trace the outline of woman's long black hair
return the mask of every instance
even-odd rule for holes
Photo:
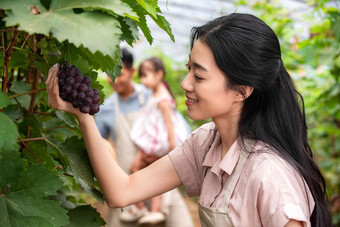
[[[305,120],[303,98],[295,89],[291,78],[282,61],[279,41],[272,29],[261,20],[253,15],[236,13],[220,17],[202,26],[193,28],[191,48],[198,38],[209,46],[213,53],[217,64],[227,77],[227,86],[232,89],[237,89],[237,85],[245,85],[254,87],[252,94],[245,100],[239,121],[238,132],[241,138],[249,138],[262,141],[275,148],[283,158],[293,166],[303,178],[309,187],[315,202],[315,207],[310,218],[312,226],[322,227],[331,226],[331,215],[327,206],[325,183],[324,179],[318,167],[313,159],[313,155],[307,140],[307,128]],[[300,108],[299,99],[301,100],[302,108]]]

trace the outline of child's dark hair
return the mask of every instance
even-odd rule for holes
[[[134,61],[132,53],[125,48],[121,48],[122,58],[121,57],[122,62],[127,69],[128,69],[132,68],[133,64],[133,59]]]
[[[282,60],[279,41],[272,29],[257,17],[247,14],[236,13],[218,18],[202,26],[193,28],[192,33],[192,47],[197,39],[208,45],[212,51],[217,65],[226,75],[228,88],[235,89],[239,85],[254,86],[252,94],[245,100],[238,126],[238,132],[241,138],[248,138],[262,141],[276,149],[281,156],[294,167],[307,183],[315,202],[315,207],[310,218],[312,226],[322,227],[331,226],[332,217],[326,203],[326,188],[324,179],[318,167],[313,159],[313,155],[307,140],[307,129],[305,120],[303,98],[295,89],[291,78],[285,68]],[[302,111],[299,104],[299,98],[302,104]]]
[[[161,59],[157,57],[152,57],[147,59],[146,59],[140,64],[139,69],[139,76],[143,75],[142,74],[142,71],[143,63],[147,61],[151,63],[155,72],[162,71],[163,75],[163,82],[166,87],[174,100],[174,96],[172,91],[169,85],[164,79],[164,78],[166,74],[166,70],[163,62],[162,59]]]

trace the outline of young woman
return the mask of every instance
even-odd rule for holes
[[[194,120],[212,118],[213,122],[202,126],[192,133],[181,146],[177,147],[167,155],[145,168],[129,176],[124,173],[115,162],[108,151],[98,144],[101,138],[97,130],[92,116],[80,112],[58,97],[57,66],[51,69],[47,83],[50,104],[53,108],[73,113],[78,118],[92,166],[108,203],[111,207],[122,207],[158,195],[183,184],[189,195],[200,195],[199,210],[202,226],[331,226],[331,217],[325,197],[325,182],[313,158],[312,153],[307,141],[307,132],[304,115],[299,106],[298,98],[302,98],[295,89],[282,61],[279,42],[275,34],[264,22],[252,15],[236,13],[220,17],[202,26],[193,29],[192,47],[188,62],[189,71],[182,84],[187,96],[188,116]]]

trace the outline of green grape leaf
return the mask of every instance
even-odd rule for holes
[[[128,18],[119,17],[118,20],[120,23],[122,30],[123,34],[121,38],[122,40],[127,42],[131,47],[135,41],[139,39],[139,33],[137,25],[134,21]]]
[[[38,120],[36,116],[29,113],[19,125],[19,130],[22,134],[26,134],[27,132],[28,127],[29,127],[30,138],[37,137],[41,137],[42,133],[41,130],[41,125]]]
[[[84,142],[83,140],[76,137],[72,137],[67,139],[67,140],[62,146],[62,148],[68,156],[71,172],[72,170],[72,175],[75,175],[75,180],[89,193],[98,200],[101,201],[103,200],[103,195],[98,189],[98,187],[94,179],[94,173],[91,167],[90,161],[87,154]]]
[[[30,62],[30,60],[27,53],[18,51],[14,51],[9,64],[9,68],[16,68],[20,67],[23,68],[27,68]]]
[[[68,223],[68,217],[66,214],[66,210],[60,207],[60,202],[45,199],[45,197],[56,194],[56,192],[63,184],[59,177],[42,165],[32,166],[28,168],[24,161],[19,156],[17,152],[2,152],[2,157],[0,160],[0,169],[1,173],[0,184],[0,226],[7,226],[20,227],[25,226],[29,227],[38,226],[61,226]]]
[[[55,112],[57,117],[65,122],[65,123],[71,127],[78,127],[78,123],[74,116],[74,115],[71,114],[63,111],[56,110]]]
[[[151,45],[153,41],[153,36],[152,38],[151,32],[148,26],[147,27],[147,22],[145,16],[146,15],[139,14],[140,20],[137,24],[140,28],[148,41],[150,45]]]
[[[52,118],[42,122],[44,130],[43,129],[44,135],[51,136],[64,142],[67,138],[78,135],[78,129],[74,128],[75,129],[72,129],[67,126],[66,126],[64,121],[58,118]]]
[[[30,91],[31,89],[30,85],[29,84],[22,81],[14,81],[12,84],[11,91],[14,94],[19,94]],[[21,106],[27,108],[30,106],[30,102],[31,100],[30,95],[21,95],[23,96],[19,96],[14,99],[13,97],[11,100],[11,104],[17,104],[16,101],[17,100]]]
[[[150,44],[151,45],[153,41],[150,30],[146,22],[146,20],[145,16],[148,15],[155,21],[155,23],[169,35],[172,41],[174,41],[174,37],[171,30],[170,25],[164,17],[157,13],[162,13],[158,6],[157,5],[157,0],[137,0],[138,4],[135,3],[135,1],[129,0],[122,0],[132,6],[133,10],[136,12],[139,17],[139,22],[136,22],[138,26],[139,26],[146,38]]]
[[[47,148],[55,159],[59,159],[62,165],[66,168],[71,165],[70,164],[68,157],[65,153],[65,151],[62,143],[58,140],[53,137],[48,135],[44,135],[44,138],[47,143]]]
[[[17,120],[17,119],[22,117],[23,113],[22,109],[18,108],[17,104],[13,104],[9,105],[1,111],[5,114],[13,121]]]
[[[121,32],[119,22],[111,15],[98,11],[87,11],[78,14],[74,13],[72,9],[68,8],[65,9],[61,4],[63,1],[66,5],[66,0],[62,1],[60,0],[51,2],[51,6],[48,11],[42,6],[39,0],[33,0],[29,1],[23,0],[18,0],[14,1],[4,1],[0,2],[0,8],[6,9],[7,17],[4,18],[7,26],[19,25],[19,29],[26,31],[31,34],[37,33],[47,35],[53,34],[56,39],[61,42],[68,40],[76,46],[84,45],[86,47],[93,53],[98,51],[105,55],[114,57],[120,41]]]
[[[152,16],[151,17],[161,29],[163,29],[169,36],[174,43],[175,41],[175,39],[173,33],[172,35],[172,30],[169,23],[163,16],[159,15],[158,16],[157,18],[156,18]]]
[[[120,71],[116,71],[117,64],[119,65],[121,61],[119,55],[119,51],[117,51],[115,56],[116,57],[112,58],[109,56],[105,55],[105,56],[101,53],[100,52],[92,53],[86,48],[83,45],[78,48],[71,44],[66,41],[65,41],[61,49],[63,55],[60,57],[62,58],[66,61],[73,64],[75,62],[76,62],[81,60],[78,58],[84,59],[96,70],[100,69],[105,72],[112,78],[114,78],[119,75]]]
[[[88,157],[87,154],[85,146],[84,141],[80,139],[77,137],[70,137],[72,138],[68,138],[66,142],[62,145],[65,152],[68,156],[70,164],[71,169],[74,174],[82,179],[87,183],[91,185],[94,185],[94,174]]]
[[[43,76],[47,77],[48,75],[48,73],[50,66],[46,61],[41,62],[43,61],[33,60],[35,61],[32,61],[33,64]]]
[[[0,108],[2,108],[7,107],[10,102],[6,94],[1,91],[0,92]]]
[[[138,17],[129,6],[125,3],[118,0],[99,0],[95,1],[89,0],[75,0],[71,1],[67,0],[57,0],[59,1],[55,1],[51,8],[64,9],[69,9],[78,8],[92,10],[100,10],[106,12],[110,14],[116,14],[122,16],[127,16],[133,19],[138,21]]]
[[[158,9],[157,1],[159,0],[136,0],[140,6],[141,5],[147,12],[147,13],[156,18],[157,18],[157,7]]]
[[[22,152],[23,156],[27,159],[28,162],[34,164],[38,164],[37,161],[37,159],[40,165],[43,164],[47,167],[52,170],[55,169],[55,166],[53,158],[48,154],[46,142],[42,140],[43,141],[30,141],[28,144],[29,149],[27,148],[25,148]]]
[[[4,114],[5,113],[0,112],[0,123],[1,121],[0,128],[0,150],[5,150],[3,151],[10,150],[16,150],[18,147],[17,143],[18,131],[16,126],[13,121]],[[0,176],[2,174],[1,172]]]
[[[89,205],[85,205],[83,206],[79,206],[73,209],[69,210],[68,214],[70,218],[70,223],[64,227],[80,227],[78,226],[87,227],[105,226],[105,222],[100,216],[96,209],[92,207]]]

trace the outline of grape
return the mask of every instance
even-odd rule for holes
[[[97,104],[92,104],[90,107],[90,112],[89,113],[90,115],[94,115],[95,113],[99,112],[99,105]]]
[[[84,92],[84,93],[88,90],[88,86],[85,84],[83,84],[81,83],[78,88],[79,93],[80,92]]]
[[[68,77],[66,80],[66,84],[68,85],[72,85],[71,86],[75,83],[75,79],[72,77]]]
[[[92,97],[92,103],[97,104],[101,103],[100,102],[100,97],[97,95],[96,95]]]
[[[72,87],[74,91],[75,90],[78,90],[80,83],[79,82],[75,82]]]
[[[60,70],[58,74],[58,78],[63,79],[67,78],[66,77],[65,71],[64,70]]]
[[[85,93],[83,92],[79,92],[77,96],[78,101],[83,101],[86,97]]]
[[[84,77],[81,73],[77,73],[77,71],[74,77],[75,81],[78,82],[83,82],[81,81],[85,78]]]
[[[61,98],[65,100],[67,96],[68,95],[63,92],[61,92],[60,95]]]
[[[89,113],[90,111],[90,106],[84,105],[84,106],[80,108],[80,111],[83,113]]]
[[[86,97],[83,102],[85,103],[83,104],[90,106],[92,103],[92,99],[90,97]]]
[[[73,100],[72,103],[73,107],[75,108],[79,108],[78,101],[77,100]]]
[[[51,48],[56,47],[56,45],[54,41],[50,40],[49,42],[48,40],[48,47]]]
[[[79,109],[84,106],[84,103],[82,101],[78,101],[77,104]]]
[[[48,48],[48,44],[47,40],[44,39],[42,40],[37,43],[38,47],[38,48],[43,49],[44,49]]]
[[[97,89],[93,89],[94,95],[99,95],[99,91]]]
[[[63,91],[65,94],[69,94],[72,90],[72,86],[68,85],[66,85],[63,87]]]
[[[65,79],[61,78],[63,79],[59,79],[59,87],[62,88],[65,84]]]
[[[87,97],[88,97],[92,98],[94,95],[94,94],[93,90],[89,89],[85,92],[85,93]]]
[[[59,84],[59,92],[60,92],[59,96],[64,100],[68,102],[72,103],[74,108],[79,108],[82,113],[94,115],[99,111],[100,102],[99,91],[96,89],[91,89],[91,78],[83,75],[79,69],[74,65],[70,66],[66,61],[61,64],[60,70],[58,74]]]
[[[75,74],[75,69],[71,67],[70,67],[66,69],[66,75],[69,76],[74,76]]]
[[[87,85],[89,88],[91,84],[91,78],[87,77],[84,77],[83,81],[82,82],[82,83]]]
[[[61,69],[61,70],[65,70],[69,67],[67,63],[65,61],[63,64],[62,62]]]
[[[71,101],[77,100],[76,99],[78,94],[77,90],[72,90],[69,95]]]
[[[49,55],[50,51],[47,49],[42,49],[41,52],[41,54],[45,56]]]

